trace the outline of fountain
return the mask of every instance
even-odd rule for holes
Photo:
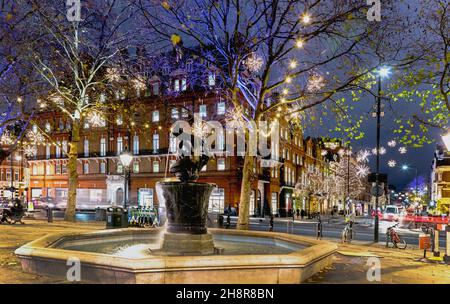
[[[72,267],[68,261],[80,260],[80,268],[81,280],[85,282],[114,283],[300,283],[332,263],[332,255],[338,249],[335,244],[295,235],[281,233],[224,229],[206,229],[209,196],[216,185],[196,182],[200,170],[209,159],[206,155],[194,161],[185,156],[171,167],[171,172],[177,176],[179,180],[158,182],[156,187],[160,202],[165,202],[167,214],[167,228],[149,229],[131,228],[67,234],[55,234],[43,237],[19,248],[15,253],[19,258],[24,271],[44,275],[50,275],[65,278]]]

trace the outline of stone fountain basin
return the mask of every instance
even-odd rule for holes
[[[151,233],[156,239],[162,234],[162,229],[129,229],[106,230],[72,234],[64,233],[48,235],[27,244],[17,249],[15,253],[20,259],[23,271],[36,274],[55,276],[63,279],[67,277],[67,273],[73,264],[67,265],[67,261],[76,259],[80,261],[81,269],[81,281],[88,283],[145,283],[174,284],[187,283],[210,284],[237,284],[241,283],[264,284],[286,284],[300,283],[331,264],[333,256],[337,249],[337,245],[333,243],[296,235],[271,232],[231,230],[225,229],[207,229],[214,236],[220,237],[267,239],[272,245],[278,242],[293,244],[290,254],[250,254],[187,256],[173,256],[155,255],[133,258],[103,253],[63,249],[57,247],[72,243],[95,243],[108,238],[119,239],[134,239],[147,238]],[[299,249],[294,250],[297,244]]]

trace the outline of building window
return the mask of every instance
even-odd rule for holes
[[[139,153],[139,136],[137,135],[135,135],[133,139],[133,153],[134,155],[138,155]]]
[[[174,153],[177,151],[177,139],[171,132],[169,142],[169,152]]]
[[[67,140],[63,140],[62,143],[62,151],[64,154],[63,158],[64,157],[68,154],[68,142]]]
[[[278,194],[276,192],[272,192],[271,197],[271,208],[272,214],[276,214],[277,213],[278,203],[277,205],[278,199]]]
[[[121,152],[122,154],[123,148],[123,139],[121,136],[117,138],[117,154],[118,156]]]
[[[225,106],[225,102],[219,102],[217,105],[217,114],[220,115],[224,115],[226,110]]]
[[[19,171],[18,170],[14,170],[14,179],[15,181],[19,181]]]
[[[208,84],[210,87],[215,86],[216,82],[216,77],[214,73],[210,73],[208,76]]]
[[[223,213],[224,211],[225,193],[224,188],[215,188],[212,192],[209,201],[208,211],[210,212],[214,212]]]
[[[46,146],[46,159],[50,159],[51,157],[51,147],[50,143],[47,143]]]
[[[89,141],[86,137],[84,140],[84,157],[89,157]]]
[[[181,110],[182,116],[183,118],[187,118],[189,117],[188,110],[186,108],[182,108]]]
[[[137,161],[133,163],[133,173],[139,173],[139,161],[138,163]]]
[[[152,114],[152,122],[159,122],[159,111],[155,110],[157,111],[153,111]]]
[[[87,162],[86,161],[83,165],[83,173],[85,174],[89,174],[89,163]]]
[[[153,207],[154,201],[154,196],[153,189],[151,188],[140,188],[138,191],[138,205],[144,207],[149,208]]]
[[[58,163],[55,165],[55,174],[59,174],[57,175],[61,174],[61,165],[62,164]]]
[[[159,94],[159,83],[153,83],[152,86],[153,95],[156,96],[160,95]]]
[[[219,131],[217,135],[216,149],[222,151],[223,151],[225,146],[224,135],[223,131]]]
[[[100,165],[100,173],[105,174],[106,172],[106,164],[105,162],[101,162]]]
[[[90,125],[89,127],[89,122],[85,121],[84,124],[84,129],[89,129]]]
[[[157,152],[157,151],[159,148],[159,134],[155,133],[157,134],[153,134],[153,151],[156,152]]]
[[[179,112],[177,108],[172,108],[171,113],[171,118],[174,119],[179,119]]]
[[[56,151],[55,155],[56,153],[56,158],[60,158],[61,156],[61,143],[62,142],[58,141],[56,143],[56,149],[55,153]]]
[[[181,89],[182,91],[186,91],[187,89],[187,82],[186,78],[183,78],[181,81]]]
[[[51,169],[51,165],[47,163],[46,166],[46,175],[52,175]]]
[[[177,79],[175,79],[174,82],[174,91],[176,92],[180,91],[180,81]]]
[[[51,131],[51,126],[49,122],[46,122],[45,126],[45,130],[47,133]]]
[[[61,173],[63,174],[67,174],[67,166],[64,162],[61,166]]]
[[[123,119],[121,115],[118,115],[116,120],[116,124],[118,125],[122,125],[123,123]]]
[[[200,105],[199,109],[200,117],[207,117],[207,110],[206,105]]]
[[[222,171],[225,170],[225,159],[218,159],[217,162],[217,169],[218,171]]]
[[[255,214],[255,190],[251,190],[249,202],[249,215],[252,216]]]
[[[117,173],[123,173],[123,165],[119,163],[117,166]]]
[[[159,171],[159,161],[153,161],[153,171],[154,173],[158,173]]]
[[[106,138],[101,138],[100,141],[100,156],[106,156]]]

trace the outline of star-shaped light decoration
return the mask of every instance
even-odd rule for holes
[[[403,146],[401,147],[397,150],[401,153],[399,154],[403,154],[407,153],[407,148]]]
[[[42,133],[38,131],[35,131],[31,129],[27,131],[26,136],[30,142],[34,144],[35,145],[42,143],[44,141],[44,137]]]
[[[357,161],[357,162],[361,162],[365,163],[368,162],[368,158],[371,154],[370,151],[366,150],[362,150],[358,152],[356,157]]]
[[[392,168],[396,166],[397,164],[398,163],[394,160],[389,160],[388,162],[388,166]]]
[[[36,145],[35,145],[27,144],[29,145],[25,145],[23,149],[25,155],[30,158],[36,156],[37,154],[37,149]]]
[[[397,144],[395,140],[392,140],[388,142],[388,146],[392,148],[396,146],[396,144]]]
[[[138,76],[138,77],[132,80],[132,84],[135,89],[141,91],[146,89],[146,84],[144,78],[140,76]]]
[[[325,85],[325,80],[323,76],[318,74],[319,73],[314,73],[308,77],[308,79],[307,90],[310,92],[316,92],[321,90]]]
[[[370,172],[370,168],[366,165],[362,164],[356,167],[356,174],[359,178],[363,178],[367,176]]]
[[[107,80],[111,82],[115,82],[119,81],[121,77],[119,72],[118,69],[114,68],[107,68],[106,72],[106,76]]]
[[[247,126],[247,125],[244,119],[244,115],[243,108],[241,107],[234,107],[236,108],[232,108],[226,112],[225,117],[226,123],[226,127],[231,129],[244,130]]]
[[[384,155],[386,152],[386,148],[382,147],[380,147],[379,152],[380,155]],[[375,155],[377,155],[377,148],[373,148],[372,150],[372,154]]]
[[[89,123],[92,127],[102,127],[106,126],[106,122],[105,120],[100,113],[96,112],[92,112],[88,115],[87,119]]]
[[[244,63],[248,70],[254,73],[258,72],[261,68],[264,62],[262,58],[255,53],[252,53],[244,62]]]

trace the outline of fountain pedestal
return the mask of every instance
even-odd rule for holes
[[[156,186],[159,202],[165,202],[167,221],[167,229],[163,236],[162,245],[161,249],[169,255],[201,255],[214,253],[214,245],[212,235],[207,232],[206,224],[208,211],[209,198],[213,189],[217,186],[213,184],[192,182],[158,182]]]

